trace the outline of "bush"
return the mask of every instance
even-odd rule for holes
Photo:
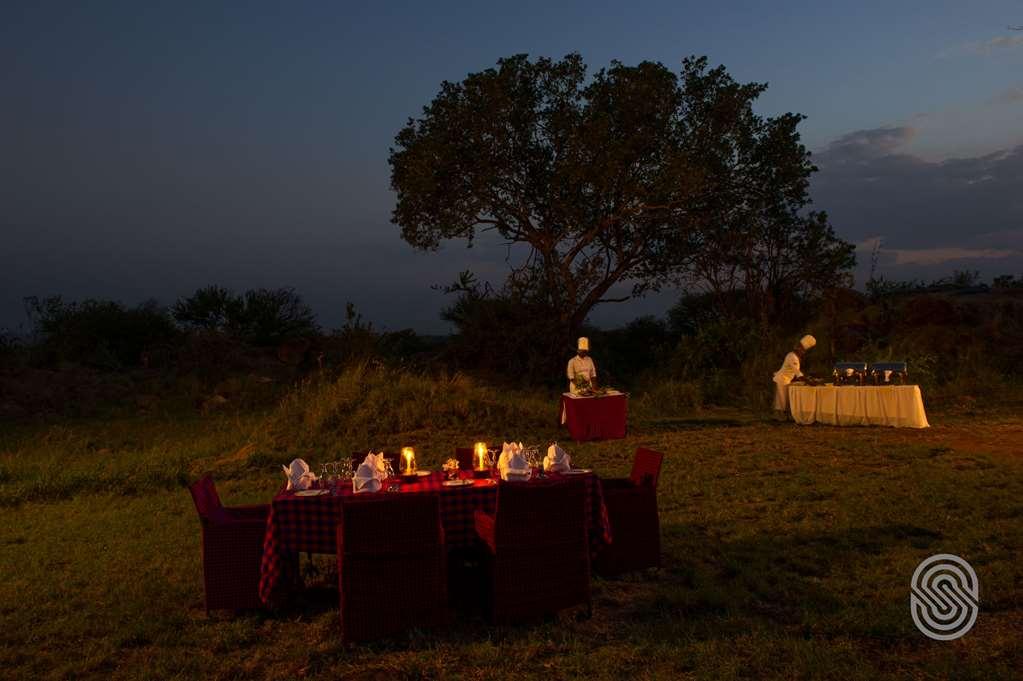
[[[287,340],[314,335],[318,332],[315,315],[311,309],[293,289],[287,288],[250,290],[245,293],[242,317],[238,322],[242,336],[246,341],[258,346],[275,345]]]
[[[201,330],[226,332],[241,322],[244,316],[244,300],[227,289],[214,285],[199,289],[191,297],[179,299],[171,311],[176,321],[186,327]]]
[[[454,324],[457,329],[448,346],[448,359],[457,369],[470,370],[504,383],[559,385],[564,383],[564,365],[574,348],[568,346],[564,328],[553,311],[543,304],[507,294],[497,294],[476,286],[474,278],[463,276],[463,281],[455,287],[449,287],[448,292],[460,292],[456,302],[442,312],[442,318]]]
[[[425,430],[433,435],[445,430],[474,433],[479,437],[514,437],[520,433],[553,426],[555,414],[550,396],[538,397],[486,388],[463,374],[433,376],[375,364],[364,363],[346,369],[335,378],[314,377],[303,382],[287,395],[263,426],[264,436],[273,447],[286,450],[294,447],[328,449],[346,454],[375,447],[396,446],[401,443],[381,441],[399,434]]]
[[[152,300],[129,310],[119,302],[89,299],[81,302],[66,303],[58,296],[41,299],[33,297],[25,301],[37,343],[33,350],[36,362],[48,365],[70,362],[107,370],[135,366],[143,362],[143,354],[153,348],[173,342],[178,337],[178,331],[167,312]]]
[[[318,331],[315,315],[312,310],[292,288],[249,290],[241,297],[219,286],[212,285],[198,290],[190,297],[180,299],[173,307],[174,319],[187,328],[205,331],[221,332],[256,346],[273,346],[289,340],[317,335]]]

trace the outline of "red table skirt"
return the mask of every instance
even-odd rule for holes
[[[355,496],[350,482],[341,487],[338,496],[296,497],[293,492],[281,491],[273,500],[268,518],[261,565],[260,598],[269,603],[282,585],[290,582],[294,575],[290,574],[297,563],[293,558],[300,552],[336,554],[336,529],[341,517],[341,503]],[[472,547],[476,540],[474,515],[476,510],[495,513],[498,484],[488,480],[476,480],[472,486],[444,487],[441,473],[435,473],[419,482],[401,484],[401,493],[428,493],[439,494],[446,545],[450,548]],[[586,482],[587,522],[591,545],[595,548],[611,542],[610,529],[600,479],[592,474],[582,475]],[[471,477],[471,473],[463,470],[462,477]],[[565,477],[551,473],[550,478]],[[395,494],[382,491],[376,495]]]
[[[574,441],[617,439],[626,437],[628,401],[627,395],[621,394],[598,397],[573,398],[563,394],[561,402],[563,421]]]

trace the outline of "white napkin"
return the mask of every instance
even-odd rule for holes
[[[503,479],[504,475],[504,471],[507,469],[509,460],[516,454],[521,454],[523,448],[522,443],[509,442],[504,442],[501,453],[498,460],[497,465],[498,470]]]
[[[353,478],[353,490],[356,494],[361,493],[370,493],[379,491],[383,485],[375,467],[375,463],[364,462],[360,464]]]
[[[549,447],[548,452],[543,461],[544,470],[548,472],[565,472],[571,469],[570,461],[570,457],[564,449],[554,443]]]
[[[290,466],[282,466],[284,473],[288,479],[287,489],[298,491],[309,489],[317,477],[310,469],[307,463],[300,458],[296,458],[291,462]]]
[[[521,451],[517,451],[508,458],[505,468],[500,471],[502,480],[517,480],[521,481],[525,480],[529,480],[532,474],[532,470]]]
[[[374,474],[374,477],[380,481],[386,480],[386,458],[383,452],[376,454],[369,452],[361,465],[369,465]]]

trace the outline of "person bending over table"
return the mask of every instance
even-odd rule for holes
[[[806,352],[816,345],[816,339],[811,335],[804,335],[789,353],[785,356],[781,368],[773,374],[773,379],[775,384],[774,411],[776,419],[784,420],[788,418],[789,404],[788,388],[791,383],[805,381],[804,375],[801,371],[801,359],[805,356]]]
[[[577,344],[577,355],[570,359],[567,366],[567,376],[569,384],[569,390],[571,394],[579,394],[584,388],[597,389],[597,376],[594,361],[589,355],[589,342],[587,337],[579,337]]]

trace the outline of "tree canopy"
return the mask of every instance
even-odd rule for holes
[[[757,303],[782,293],[826,285],[851,265],[852,248],[835,237],[824,214],[806,212],[809,175],[815,170],[795,129],[802,117],[793,113],[767,119],[754,113],[751,107],[766,85],[736,83],[722,67],[709,69],[706,58],[685,58],[680,75],[653,61],[628,66],[616,61],[590,76],[578,53],[556,60],[519,55],[499,60],[497,67],[470,74],[461,83],[443,82],[436,97],[398,133],[390,155],[391,181],[398,198],[392,217],[405,240],[417,249],[434,250],[445,240],[474,241],[482,232],[493,231],[507,242],[526,246],[524,259],[514,261],[504,290],[517,297],[546,306],[568,334],[576,332],[596,304],[624,300],[669,283],[757,289]]]

